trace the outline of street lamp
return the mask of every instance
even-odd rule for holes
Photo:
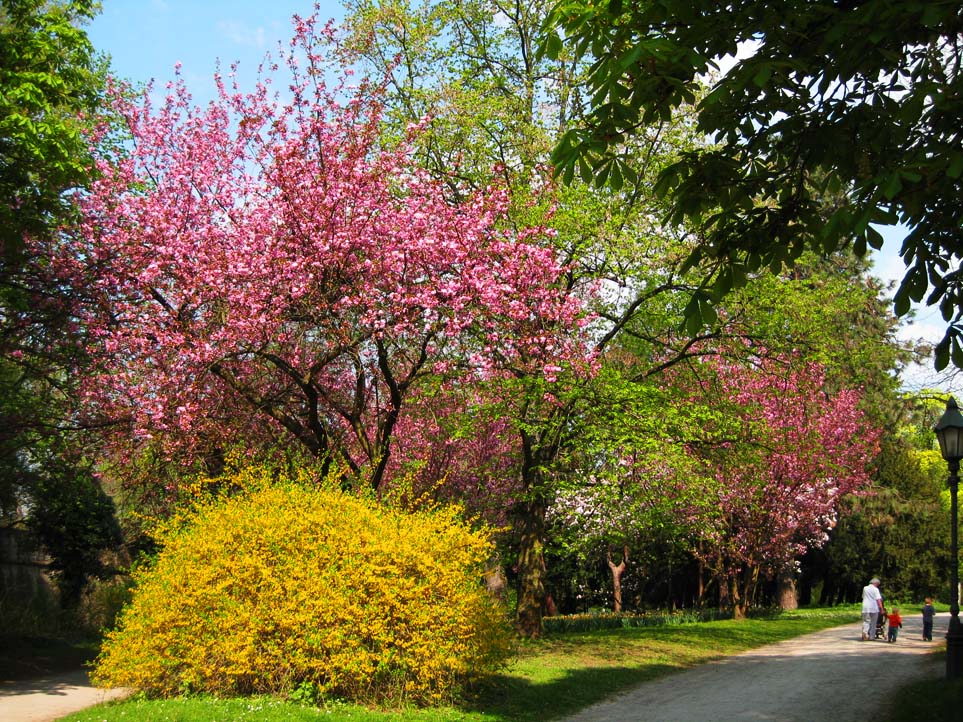
[[[963,417],[955,400],[952,396],[947,401],[946,410],[934,428],[939,442],[941,454],[948,464],[949,472],[948,483],[951,499],[951,617],[947,636],[946,679],[954,679],[961,676],[961,662],[963,662],[963,630],[959,618],[958,541],[958,517],[957,494],[959,479],[960,462],[963,457]]]

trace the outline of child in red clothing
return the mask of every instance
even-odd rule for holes
[[[898,629],[902,627],[902,621],[901,616],[899,613],[899,609],[894,607],[888,616],[888,642],[895,642],[898,634]]]

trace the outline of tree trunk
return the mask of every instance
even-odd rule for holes
[[[741,594],[739,576],[732,577],[729,584],[730,592],[730,601],[733,612],[734,619],[741,620],[746,618],[746,608],[745,601]]]
[[[613,561],[610,546],[606,551],[606,559],[612,575],[614,602],[614,612],[619,613],[623,610],[622,598],[621,577],[625,570],[627,565],[628,555],[628,544],[623,547],[622,559],[617,566]]]
[[[785,610],[793,610],[798,608],[797,582],[793,568],[788,568],[781,572],[777,581],[777,596],[780,609]]]
[[[547,469],[551,467],[557,454],[559,441],[546,433],[533,434],[523,429],[521,433],[523,459],[521,473],[522,486],[526,490],[524,498],[517,502],[514,508],[518,534],[518,594],[516,616],[516,628],[519,634],[529,638],[539,637],[542,633],[542,621],[548,602],[545,585],[546,572],[544,549],[547,534],[546,521],[549,482]],[[549,431],[558,432],[560,427],[549,426]]]
[[[527,500],[519,504],[516,508],[518,515],[519,543],[518,560],[518,596],[516,616],[516,627],[519,634],[529,638],[536,638],[541,635],[545,601],[545,565],[544,560],[545,520],[546,508],[544,503],[539,500]]]
[[[741,574],[736,574],[731,578],[732,604],[734,618],[739,620],[747,618],[748,609],[755,598],[759,579],[759,568],[747,566]]]
[[[706,589],[705,584],[705,565],[701,558],[698,561],[698,572],[697,595],[697,606],[701,609],[704,605],[705,593]]]
[[[714,577],[718,586],[719,608],[724,610],[729,609],[734,605],[731,597],[731,593],[734,585],[733,581],[723,573],[716,573]]]

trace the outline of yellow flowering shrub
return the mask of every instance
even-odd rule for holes
[[[162,549],[152,566],[137,573],[133,599],[106,640],[92,675],[98,685],[131,687],[156,697],[198,692],[222,696],[316,690],[318,694],[363,702],[406,701],[424,705],[448,700],[465,683],[499,668],[510,652],[511,638],[504,611],[480,583],[484,563],[491,551],[489,539],[463,525],[452,510],[405,514],[334,490],[317,490],[286,481],[252,489],[237,497],[211,501],[162,533]]]

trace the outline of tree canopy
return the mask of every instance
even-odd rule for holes
[[[0,240],[2,244],[4,267],[21,248],[24,233],[42,233],[65,209],[64,192],[83,183],[89,175],[89,157],[81,132],[80,113],[95,109],[99,96],[94,50],[80,24],[94,17],[96,4],[90,0],[51,3],[44,0],[4,0],[0,6],[0,132]]]
[[[412,163],[408,144],[382,146],[380,97],[376,86],[362,83],[345,103],[345,85],[328,86],[321,73],[302,70],[293,51],[288,63],[290,102],[282,103],[264,82],[248,94],[219,81],[219,99],[204,109],[194,107],[183,82],[174,83],[162,107],[153,110],[149,90],[135,103],[120,88],[113,92],[113,108],[128,124],[133,147],[120,157],[98,148],[100,176],[77,204],[81,221],[60,236],[49,253],[56,281],[76,290],[74,315],[89,332],[92,358],[83,399],[94,418],[130,421],[123,428],[141,446],[163,436],[168,448],[205,454],[243,438],[255,446],[286,437],[320,459],[343,466],[351,477],[378,488],[390,456],[392,434],[405,400],[423,375],[534,373],[550,382],[570,362],[579,365],[582,303],[564,288],[562,269],[539,227],[507,228],[502,222],[508,198],[493,186],[450,203],[441,185]],[[298,24],[296,43],[315,69],[325,62],[313,49],[318,31],[310,19]]]
[[[671,200],[670,222],[694,222],[701,237],[688,262],[706,269],[706,299],[714,300],[766,265],[775,271],[799,258],[807,248],[827,253],[850,244],[859,255],[883,244],[878,227],[901,223],[910,229],[900,253],[908,269],[894,299],[898,316],[908,312],[912,301],[938,305],[947,324],[946,335],[936,349],[936,368],[963,364],[963,280],[956,270],[963,247],[959,198],[963,189],[963,139],[960,135],[963,8],[956,2],[905,2],[901,0],[744,2],[736,5],[708,1],[666,0],[640,2],[563,0],[554,7],[541,47],[549,56],[590,60],[585,118],[560,139],[552,159],[567,180],[577,175],[619,187],[639,176],[624,148],[629,140],[647,126],[695,106],[695,123],[708,142],[687,152],[663,171],[656,189]],[[721,59],[742,51],[750,52],[724,74],[718,73]],[[704,315],[709,304],[697,303],[688,308],[689,315]]]

